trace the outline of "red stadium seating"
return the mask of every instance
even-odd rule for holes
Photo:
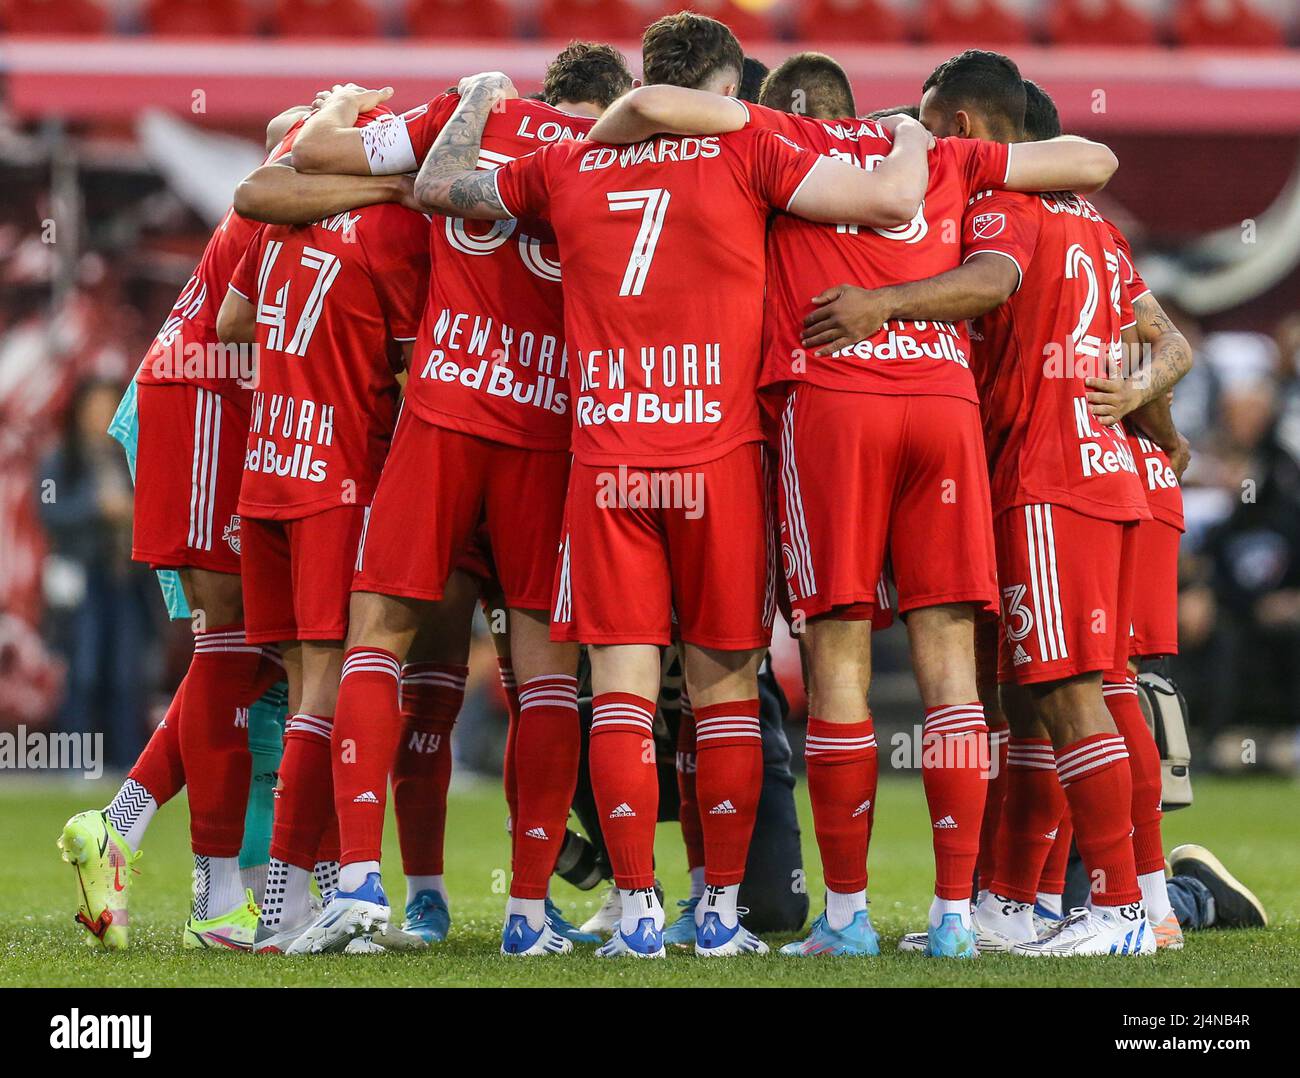
[[[625,0],[542,0],[538,13],[539,25],[542,34],[547,37],[566,40],[575,39],[595,41],[632,41],[640,39],[647,20],[641,9]]]
[[[1277,48],[1285,44],[1281,25],[1245,0],[1183,0],[1174,17],[1175,36],[1180,44],[1191,46],[1242,48]]]
[[[501,38],[513,36],[515,30],[513,13],[509,6],[496,0],[412,0],[407,9],[406,18],[407,31],[411,36],[425,38]]]
[[[748,42],[770,40],[774,34],[774,22],[768,14],[749,11],[730,0],[672,0],[660,4],[657,11],[652,11],[651,18],[687,9],[720,20],[728,25],[744,47]]]
[[[275,33],[286,37],[345,38],[355,39],[373,37],[378,33],[378,18],[375,8],[364,0],[279,0],[272,18],[272,28]]]
[[[906,23],[896,9],[884,0],[810,0],[797,6],[795,28],[798,37],[805,40],[828,42],[840,41],[859,42],[894,42],[902,40],[906,35]]]
[[[995,0],[927,0],[921,16],[922,35],[927,41],[971,47],[992,46],[1026,43],[1030,40],[1029,29],[1022,18]]]
[[[1061,0],[1051,6],[1048,27],[1049,36],[1053,43],[1065,45],[1126,46],[1152,45],[1156,43],[1156,29],[1152,20],[1142,11],[1124,0]]]
[[[214,36],[247,36],[256,33],[257,21],[252,8],[241,0],[149,0],[144,15],[146,25],[151,33],[160,35],[193,37]]]
[[[93,0],[9,0],[0,7],[0,17],[7,32],[17,34],[68,35],[80,36],[101,34],[107,31],[109,22],[107,10]]]

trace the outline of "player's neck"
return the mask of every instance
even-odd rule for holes
[[[558,110],[573,115],[594,118],[600,118],[605,108],[594,102],[582,102],[560,101],[554,107]]]

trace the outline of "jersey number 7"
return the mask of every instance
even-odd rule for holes
[[[619,296],[641,296],[655,254],[671,195],[665,188],[643,190],[607,193],[608,207],[611,212],[641,210],[642,218],[622,281]]]

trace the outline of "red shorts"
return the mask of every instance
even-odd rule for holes
[[[573,464],[551,621],[553,639],[594,644],[670,644],[676,634],[685,643],[721,650],[745,650],[768,646],[775,609],[775,543],[764,446],[751,442],[705,464],[665,470]]]
[[[1181,531],[1171,524],[1155,519],[1139,523],[1137,531],[1137,576],[1133,594],[1131,654],[1138,657],[1178,654],[1178,563]]]
[[[1038,504],[1013,507],[998,515],[995,524],[1002,603],[998,681],[1025,684],[1059,680],[1090,672],[1125,671],[1128,659],[1138,531],[1137,522],[1120,523],[1091,517],[1059,505]]]
[[[548,610],[561,532],[569,464],[569,452],[532,450],[483,439],[425,422],[404,409],[382,472],[358,560],[353,590],[434,601],[442,599],[449,574],[461,564],[481,524],[508,608]]]
[[[940,604],[973,603],[986,610],[996,610],[997,586],[987,472],[978,406],[955,397],[869,394],[802,386],[789,395],[782,415],[779,510],[782,558],[792,608],[808,618],[826,614],[864,620],[877,605],[886,561],[891,565],[899,613]]]
[[[345,505],[291,521],[244,518],[242,587],[245,613],[245,634],[249,643],[268,643],[293,640],[318,641],[342,641],[347,635],[350,588],[367,511],[363,506]]]
[[[194,568],[233,574],[240,573],[240,517],[237,510],[249,424],[248,395],[227,398],[206,389],[180,383],[161,385],[137,385],[139,422],[132,558],[156,569]]]

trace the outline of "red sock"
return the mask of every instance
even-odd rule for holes
[[[331,797],[316,857],[317,863],[323,863],[338,862],[341,852],[338,820]]]
[[[166,803],[185,786],[185,775],[181,752],[179,733],[182,697],[187,679],[183,679],[176,691],[162,720],[156,728],[127,776],[141,785],[159,806]]]
[[[1065,880],[1073,834],[1073,828],[1068,807],[1058,826],[1057,833],[1043,867],[1037,889],[1040,893],[1052,895],[1062,895],[1065,887]]]
[[[1139,875],[1163,871],[1164,861],[1161,827],[1162,772],[1158,748],[1138,702],[1136,678],[1126,674],[1120,682],[1119,675],[1107,676],[1103,683],[1103,694],[1107,707],[1128,750],[1132,785],[1131,815],[1133,826],[1133,842],[1136,870]]]
[[[988,761],[983,705],[979,701],[927,708],[922,740],[922,777],[931,819],[936,870],[935,895],[944,900],[969,899],[979,848],[979,832],[985,807]]]
[[[603,834],[617,885],[626,890],[651,888],[654,884],[654,834],[658,808],[658,781],[653,734],[654,702],[630,693],[603,693],[594,697],[589,756],[593,792],[602,820]]]
[[[743,880],[762,784],[763,761],[758,698],[702,706],[695,710],[696,742],[696,796],[703,832],[706,884],[717,887],[737,885]]]
[[[1009,728],[1005,725],[998,728],[990,728],[988,736],[990,770],[980,837],[980,846],[977,861],[978,889],[987,890],[992,880],[996,858],[996,839],[1001,817],[1007,781],[1007,762],[1009,738]]]
[[[508,717],[508,724],[503,766],[503,780],[510,820],[512,837],[514,832],[513,822],[518,813],[516,755],[516,743],[520,710],[518,690],[511,661],[507,658],[498,657],[498,662],[501,684],[507,701]]]
[[[322,835],[333,815],[333,788],[331,770],[330,742],[333,719],[301,713],[291,716],[286,723],[283,754],[279,768],[270,856],[310,872],[321,856]]]
[[[865,890],[867,885],[867,856],[874,813],[878,773],[877,748],[871,719],[858,723],[840,724],[809,717],[805,746],[808,789],[813,811],[814,827],[821,856],[826,887],[835,893],[850,894]]]
[[[452,769],[451,733],[464,699],[468,669],[465,665],[428,662],[407,664],[402,669],[400,701],[404,727],[393,765],[392,790],[404,874],[410,875],[439,875],[443,874],[447,795]]]
[[[681,705],[676,754],[676,770],[679,795],[679,821],[686,852],[688,871],[703,867],[705,863],[703,832],[696,787],[697,758],[695,717],[688,699],[683,693],[681,700]]]
[[[993,893],[1016,901],[1031,903],[1035,901],[1042,870],[1066,807],[1066,801],[1056,774],[1056,766],[1051,743],[1048,739],[1013,737],[1009,741],[1006,789],[997,839],[995,873],[988,889]]]
[[[182,697],[179,742],[189,789],[192,850],[197,854],[212,857],[237,857],[242,841],[251,770],[247,736],[247,710],[258,694],[258,674],[262,659],[262,648],[246,644],[242,625],[235,624],[195,634],[194,652],[186,678],[186,691]]]
[[[344,658],[332,739],[335,806],[339,822],[342,865],[362,861],[380,861],[387,786],[402,728],[398,696],[400,668],[397,658],[381,648],[349,648]]]
[[[545,899],[551,875],[565,838],[567,820],[577,782],[581,744],[581,731],[578,714],[576,676],[556,674],[532,677],[519,690],[520,714],[515,742],[517,802],[518,815],[513,824],[514,848],[511,896],[524,899]]]
[[[1140,901],[1133,849],[1131,812],[1132,784],[1128,755],[1122,736],[1107,733],[1091,735],[1059,750],[1056,757],[1058,774],[1068,800],[1078,849],[1089,875],[1093,904],[1101,906],[1117,906]]]

